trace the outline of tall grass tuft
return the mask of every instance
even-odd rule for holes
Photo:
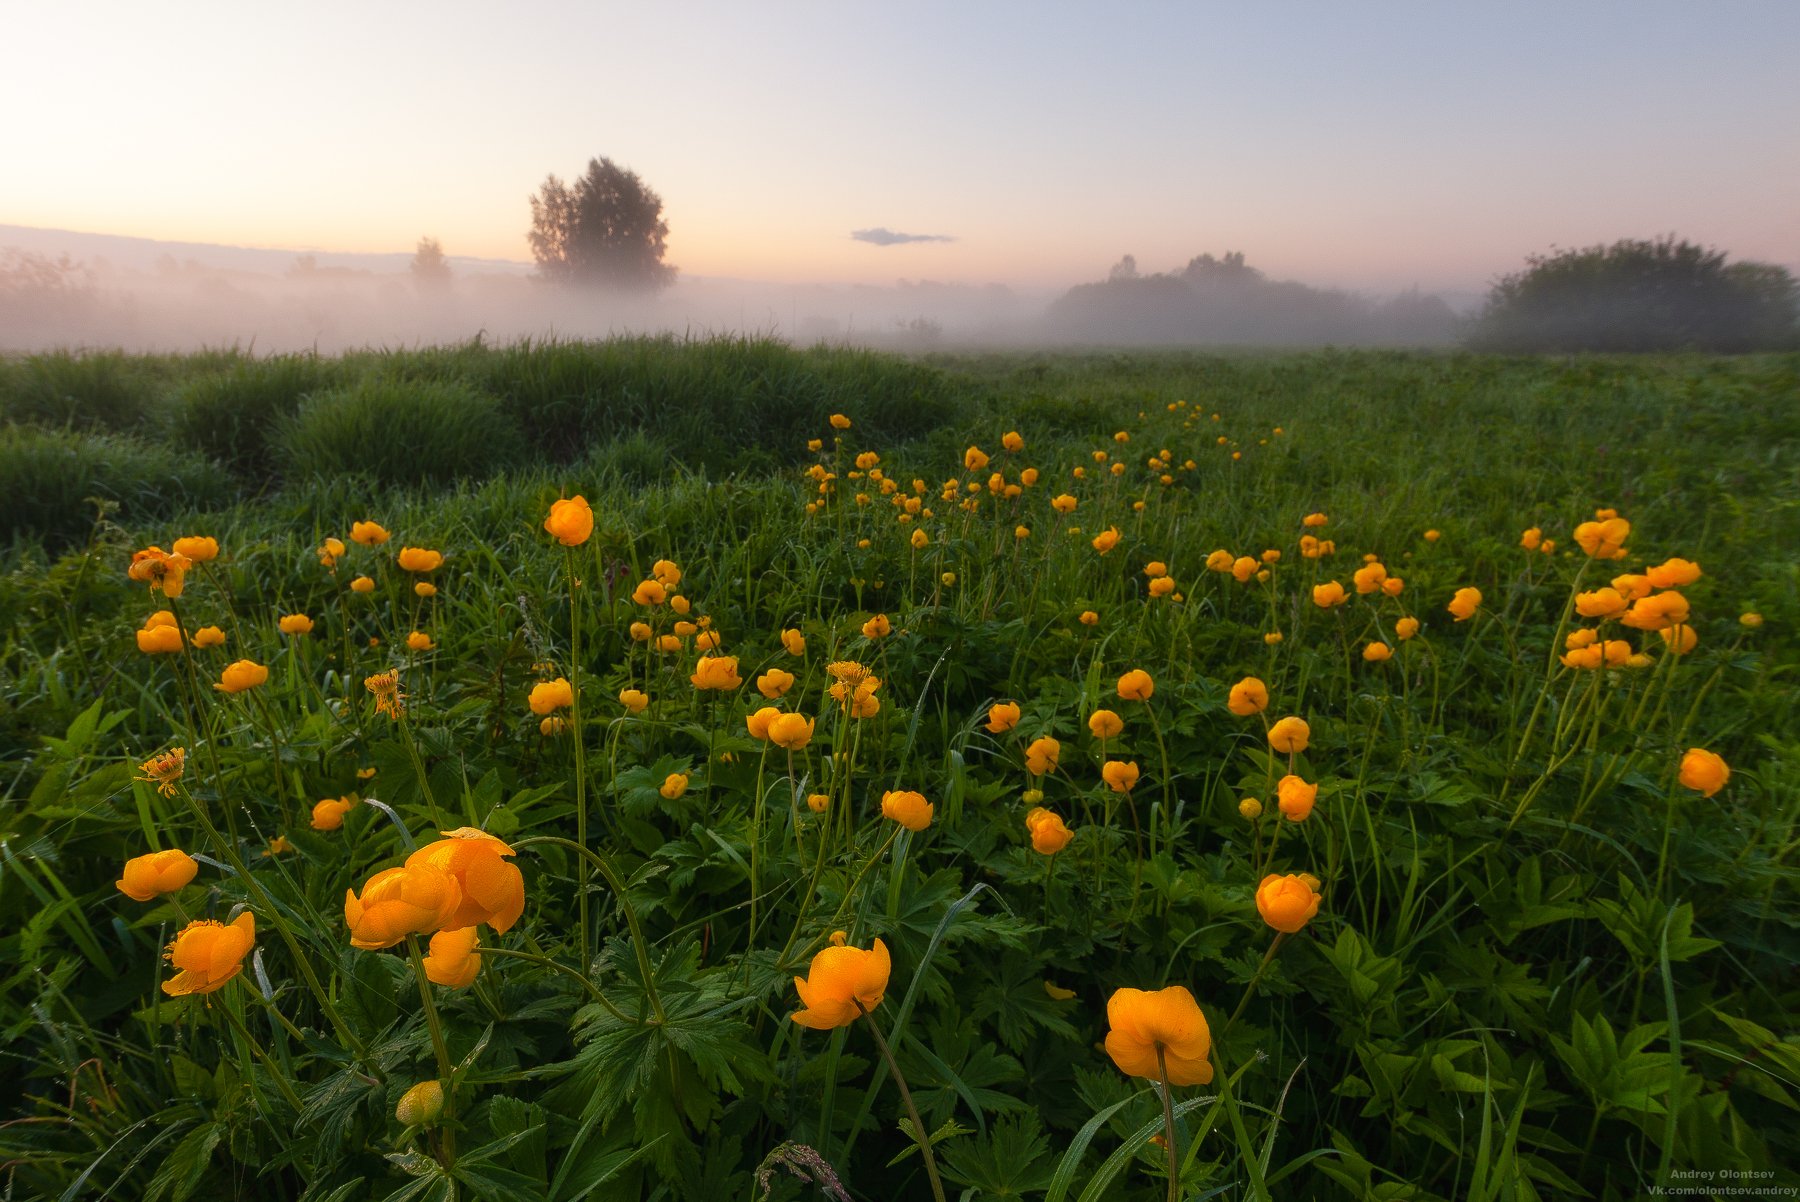
[[[118,519],[140,529],[149,522],[181,512],[224,504],[232,497],[232,484],[223,471],[204,458],[180,455],[125,435],[81,433],[21,426],[0,427],[0,478],[7,482],[0,496],[0,539],[36,539],[55,551],[80,542],[93,526],[97,514],[88,497],[119,503]]]
[[[288,477],[362,475],[386,485],[445,484],[461,479],[483,478],[506,470],[524,459],[525,444],[498,404],[490,397],[465,384],[450,382],[408,382],[376,376],[346,387],[314,394],[291,418],[281,423],[275,434],[275,459]]]
[[[271,435],[281,422],[295,414],[306,395],[336,383],[343,377],[341,363],[309,353],[239,361],[222,373],[198,376],[180,387],[173,395],[169,434],[174,443],[203,452],[239,476],[263,480],[276,467]]]

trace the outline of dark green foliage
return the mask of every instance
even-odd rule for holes
[[[339,362],[308,354],[242,360],[220,374],[200,376],[179,387],[172,397],[170,439],[178,445],[193,448],[255,483],[261,483],[276,466],[270,441],[279,424],[295,412],[306,395],[337,380],[341,372]]]
[[[1635,352],[1685,350],[1736,352],[1793,348],[1800,342],[1800,286],[1784,267],[1752,262],[1726,263],[1726,254],[1668,236],[1655,241],[1631,240],[1528,258],[1528,268],[1497,281],[1468,340],[1475,349],[1506,351],[1590,351]]]
[[[116,519],[142,529],[173,514],[218,505],[231,497],[231,484],[222,471],[204,458],[181,455],[125,435],[79,433],[8,425],[0,431],[0,540],[35,539],[56,550],[83,541],[96,522],[96,512],[88,497],[119,503]]]
[[[590,446],[637,430],[663,441],[688,466],[726,474],[744,468],[743,452],[754,447],[790,463],[802,455],[807,431],[821,431],[831,413],[853,408],[871,437],[890,441],[917,437],[950,420],[957,412],[955,387],[938,371],[872,352],[824,347],[801,351],[772,339],[683,340],[668,336],[608,340],[600,343],[526,342],[489,353],[471,364],[485,388],[498,396],[539,455],[557,463],[575,459]]]
[[[282,423],[275,437],[275,459],[289,477],[363,475],[385,485],[445,484],[462,479],[477,479],[502,472],[522,460],[526,447],[494,399],[465,384],[412,382],[371,376],[352,386],[313,394],[294,416]]]

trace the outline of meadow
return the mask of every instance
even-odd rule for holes
[[[0,534],[11,541],[0,648],[0,1188],[8,1198],[523,1199],[549,1198],[1628,1199],[1671,1185],[1800,1187],[1800,922],[1796,918],[1800,646],[1800,356],[1505,358],[1384,352],[881,355],[753,340],[634,339],[298,356],[51,354],[0,360]]]

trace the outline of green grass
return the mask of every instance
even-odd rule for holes
[[[1101,1051],[1114,989],[1188,987],[1211,1024],[1215,1082],[1174,1093],[1183,1197],[1636,1198],[1681,1170],[1781,1171],[1798,1161],[1800,930],[1791,901],[1800,795],[1800,649],[1800,358],[1551,359],[1384,353],[882,356],[741,342],[632,341],[361,353],[336,361],[154,362],[165,416],[267,378],[274,481],[245,466],[255,422],[220,438],[232,475],[157,437],[7,429],[0,456],[42,444],[68,461],[129,445],[144,495],[56,550],[21,536],[0,588],[0,1020],[7,1035],[0,1155],[20,1196],[517,1197],[758,1197],[757,1167],[819,1155],[858,1197],[930,1197],[900,1098],[865,1025],[820,1035],[789,1022],[810,956],[833,932],[892,951],[893,974],[874,1016],[913,1092],[951,1197],[1165,1198],[1162,1103]],[[389,805],[413,838],[475,824],[518,846],[527,899],[520,925],[480,942],[561,965],[488,954],[472,989],[431,988],[457,1081],[457,1129],[402,1130],[393,1105],[442,1066],[406,955],[348,947],[342,898],[408,854],[395,820],[363,805],[334,833],[310,829],[311,804],[359,789]],[[1570,592],[1675,556],[1695,560],[1692,654],[1667,658],[1657,635],[1615,628],[1650,665],[1591,674],[1555,664]],[[171,607],[229,641],[184,658],[140,654],[132,632],[167,601],[124,579],[132,550],[208,533],[224,548]],[[260,962],[205,1000],[163,996],[160,951],[187,917],[227,918],[242,904],[256,914]],[[745,681],[723,697],[693,689],[694,644],[661,656],[632,639],[630,623],[679,620],[628,598],[664,557]],[[171,901],[132,903],[113,888],[124,859],[172,845],[212,858]],[[1264,871],[1318,876],[1320,912],[1276,949],[1252,899]],[[1294,763],[1268,755],[1261,721],[1226,709],[1228,686],[1252,673],[1313,735]],[[581,684],[582,756],[526,708],[531,685],[553,674]],[[855,658],[881,676],[879,714],[851,723],[825,695],[827,661]],[[748,736],[745,718],[765,703],[819,719],[796,761]],[[1628,560],[1589,565],[1571,532],[1604,505],[1633,522]],[[1350,576],[1372,554],[1405,588],[1321,611],[1311,585]],[[551,500],[580,491],[595,505],[593,540],[565,553],[540,528]],[[136,763],[177,744],[212,839],[189,802],[132,781]],[[1723,755],[1733,776],[1710,800],[1675,783],[1687,747]],[[886,789],[920,790],[936,807],[929,829],[898,836],[879,808]],[[1076,833],[1053,863],[1030,850],[1029,789]],[[1283,552],[1268,581],[1241,583],[1203,567],[1211,551]],[[399,666],[409,708],[404,728],[372,712],[363,678]],[[326,567],[315,549],[371,517],[394,535]],[[1276,814],[1274,780],[1290,769],[1320,789],[1304,823]],[[393,562],[402,544],[445,551],[430,599]],[[270,666],[267,685],[235,699],[208,686],[239,656]],[[1022,746],[1046,732],[1062,741],[1060,771],[1033,782]],[[866,450],[923,512],[908,524],[855,455]],[[1304,558],[1300,517],[1319,510],[1336,554]],[[606,858],[613,883],[541,836],[585,840]],[[988,473],[1043,472],[1015,501],[990,497]],[[1129,800],[1100,783],[1104,758],[1143,770]],[[1150,597],[1144,566],[1166,561],[1182,599]],[[987,731],[988,706],[1010,698],[1024,711],[1014,732]],[[769,702],[754,683],[771,666],[795,673],[793,691]],[[1126,723],[1102,751],[1085,719],[1104,706]],[[1129,667],[1155,676],[1149,703],[1115,696]],[[215,482],[191,492],[150,470],[159,460]],[[1462,586],[1485,595],[1471,623],[1444,611]],[[775,1167],[774,1197],[821,1196]],[[280,614],[314,618],[305,640],[276,633]],[[1553,556],[1520,549],[1527,526],[1559,542]],[[614,700],[629,685],[653,698],[637,717]]]

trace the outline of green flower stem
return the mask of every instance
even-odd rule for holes
[[[594,982],[578,970],[547,957],[528,952],[482,945],[477,949],[479,955],[495,955],[523,960],[557,971],[578,981],[593,1000],[619,1021],[631,1024],[633,1020],[608,999]]]
[[[428,775],[411,729],[403,703],[397,703],[399,714],[396,720],[413,766],[424,798],[431,810],[434,821],[440,829],[448,825],[439,809],[429,783]]]
[[[587,777],[585,755],[585,735],[581,719],[581,674],[582,668],[580,634],[581,630],[573,548],[565,548],[564,564],[569,593],[571,640],[570,684],[571,688],[570,732],[573,740],[577,834],[575,839],[584,849],[588,844],[587,829],[588,809],[586,794]],[[585,966],[592,953],[588,884],[588,870],[584,867],[578,883],[577,897],[581,963]]]
[[[431,994],[431,983],[427,977],[417,937],[409,934],[406,940],[409,958],[413,966],[444,1091],[445,1100],[443,1138],[444,1156],[447,1163],[455,1163],[455,1129],[453,1121],[456,1115],[454,1067],[451,1061],[444,1035],[442,1023]]]
[[[1278,949],[1287,937],[1286,932],[1277,932],[1251,980],[1247,985],[1238,1005],[1221,1030],[1221,1038],[1228,1032],[1245,1010],[1258,985],[1275,957]]]
[[[225,1015],[230,1024],[245,1041],[251,1051],[263,1065],[297,1116],[303,1111],[303,1104],[282,1072],[228,1004],[222,1001],[214,1008]]]
[[[945,1202],[945,1196],[930,1141],[905,1079],[886,1041],[868,1010],[863,1007],[859,999],[852,999],[868,1027],[898,1087],[927,1171],[934,1199],[938,1202]]]
[[[1168,1080],[1164,1045],[1159,1040],[1155,1044],[1161,1088],[1160,1092],[1163,1110],[1165,1139],[1169,1180],[1167,1195],[1168,1202],[1178,1202],[1179,1172],[1176,1147],[1177,1139],[1173,1113],[1172,1088]]]
[[[346,1025],[314,971],[312,965],[273,901],[245,865],[234,844],[222,837],[187,789],[183,786],[179,791],[186,800],[217,851],[231,864],[239,879],[286,944],[304,981],[331,1022],[339,1038],[353,1050],[358,1059],[368,1061],[367,1047]]]
[[[623,881],[609,862],[596,852],[571,840],[555,836],[533,836],[512,845],[517,849],[539,844],[562,846],[587,859],[602,876],[615,894],[628,925],[646,994],[659,1025],[666,1025],[667,1017],[657,989],[649,959],[647,942]]]

